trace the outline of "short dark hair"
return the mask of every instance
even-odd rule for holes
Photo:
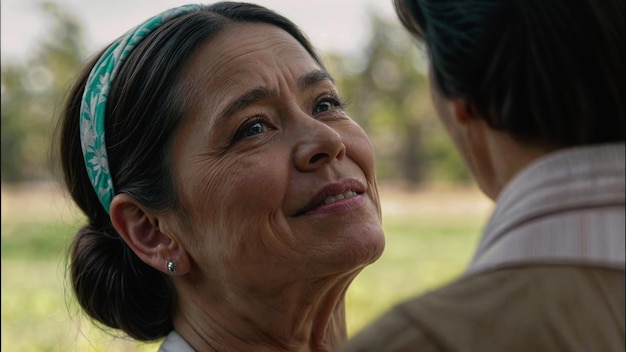
[[[426,46],[430,60],[435,88],[448,98],[463,98],[468,100],[482,115],[490,127],[507,133],[519,141],[545,144],[558,147],[625,141],[625,61],[625,0],[394,0],[396,11],[403,25]]]
[[[129,194],[146,207],[154,211],[172,210],[181,213],[173,177],[170,152],[174,133],[185,117],[185,112],[192,93],[180,88],[181,72],[201,45],[234,23],[267,23],[283,29],[296,39],[322,67],[321,61],[306,37],[294,23],[272,11],[260,6],[246,3],[220,2],[167,22],[145,38],[131,53],[112,86],[106,108],[105,134],[110,170],[116,192]],[[121,330],[137,340],[150,341],[165,337],[173,328],[174,291],[165,275],[141,261],[125,243],[113,227],[108,214],[100,203],[88,179],[81,149],[79,127],[80,108],[86,80],[99,55],[85,67],[70,92],[57,127],[60,159],[65,183],[73,199],[87,217],[88,224],[79,230],[74,238],[68,253],[72,287],[80,305],[91,318],[109,327]]]

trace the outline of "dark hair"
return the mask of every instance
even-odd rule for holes
[[[625,0],[394,0],[396,11],[402,23],[413,35],[426,44],[431,63],[434,85],[444,96],[467,99],[483,116],[490,127],[505,132],[520,141],[544,144],[559,147],[625,141],[625,107]]]
[[[321,61],[306,37],[291,21],[263,7],[245,3],[220,2],[167,22],[145,38],[131,53],[112,86],[106,108],[106,142],[110,170],[116,192],[129,194],[146,207],[154,211],[176,211],[182,213],[177,197],[177,188],[173,180],[170,151],[174,134],[185,117],[185,110],[192,93],[181,89],[181,73],[186,64],[202,44],[234,23],[267,23],[283,29],[295,38],[321,66]],[[108,214],[100,203],[89,181],[83,159],[79,134],[79,113],[87,76],[97,60],[97,56],[87,65],[70,92],[58,126],[60,159],[65,183],[73,199],[87,217],[88,224],[77,232],[69,249],[71,283],[79,304],[90,317],[109,327],[121,330],[135,339],[147,342],[164,337],[173,329],[172,316],[175,303],[174,292],[166,275],[142,262],[125,243],[113,227]]]

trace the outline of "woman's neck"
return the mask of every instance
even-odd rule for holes
[[[345,292],[354,275],[342,280],[320,280],[314,284],[305,285],[300,282],[278,290],[249,291],[245,294],[233,291],[227,291],[218,298],[195,295],[179,295],[179,309],[174,321],[177,332],[197,351],[331,351],[345,341],[347,337],[345,314]],[[178,292],[191,292],[184,289]]]

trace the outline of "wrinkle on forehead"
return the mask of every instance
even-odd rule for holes
[[[278,27],[263,23],[244,23],[240,24],[232,24],[224,28],[221,33],[204,43],[196,55],[185,70],[185,76],[196,82],[198,86],[205,87],[213,85],[222,78],[226,84],[240,72],[253,73],[253,69],[248,65],[235,66],[226,64],[234,60],[249,64],[256,63],[262,65],[277,65],[277,57],[283,61],[289,61],[306,58],[317,67],[316,62],[301,44],[287,32]],[[239,80],[247,80],[244,74]]]
[[[204,43],[184,71],[185,81],[189,82],[193,102],[189,109],[193,114],[199,111],[220,111],[230,96],[238,95],[251,88],[258,87],[265,87],[269,90],[279,90],[281,82],[296,82],[299,75],[321,68],[313,58],[297,40],[281,28],[263,23],[230,24],[221,33]]]

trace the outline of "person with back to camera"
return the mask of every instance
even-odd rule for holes
[[[68,257],[72,288],[82,309],[99,324],[120,330],[138,341],[156,341],[165,338],[158,351],[330,351],[346,338],[344,295],[350,283],[363,267],[380,257],[384,244],[372,146],[363,130],[347,116],[332,79],[305,36],[292,22],[265,8],[253,4],[222,2],[211,5],[184,5],[155,16],[118,39],[88,65],[70,92],[60,124],[59,149],[65,182],[74,201],[86,215],[88,224],[79,230],[72,243]]]
[[[350,340],[340,351],[470,351],[474,352],[555,351],[617,352],[625,350],[625,207],[625,45],[625,1],[614,0],[395,0],[395,7],[403,26],[424,43],[428,54],[432,99],[437,112],[481,190],[495,202],[495,208],[467,270],[461,277],[443,287],[397,305]]]

